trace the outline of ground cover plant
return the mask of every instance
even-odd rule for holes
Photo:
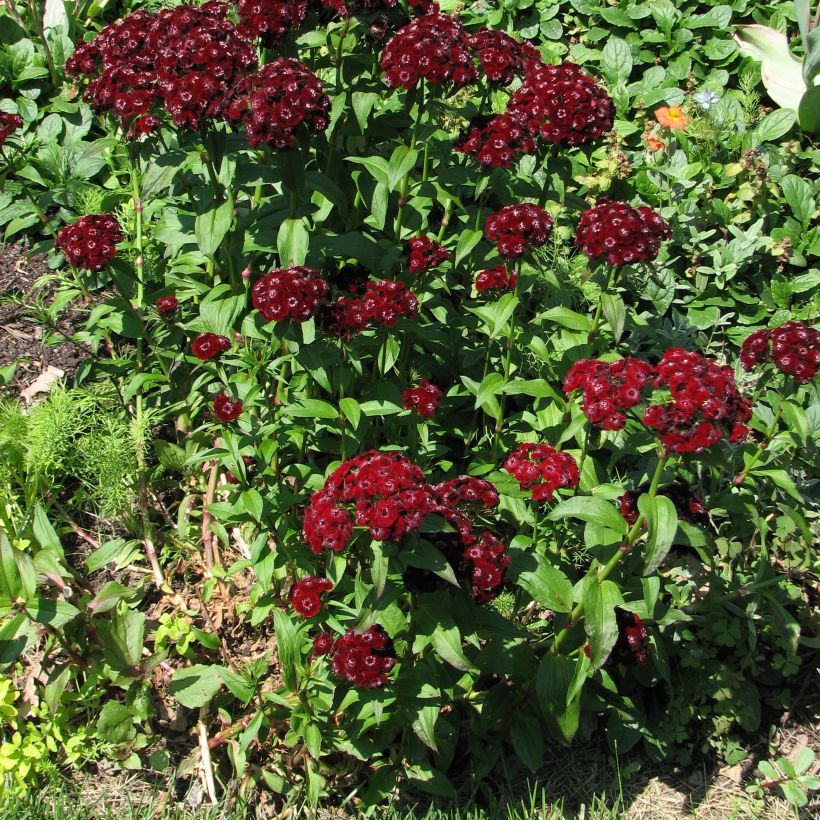
[[[809,115],[766,99],[758,62],[741,55],[730,22],[786,29],[809,67],[817,61],[816,29],[806,3],[555,3],[243,2],[22,7],[9,2],[3,15],[0,220],[6,241],[24,234],[49,261],[54,301],[37,313],[57,339],[54,316],[69,305],[82,319],[72,338],[89,353],[72,378],[29,407],[10,394],[0,403],[0,642],[1,764],[8,788],[22,794],[55,766],[79,767],[98,760],[202,781],[205,799],[268,806],[329,804],[369,812],[396,795],[475,796],[499,767],[540,768],[545,748],[601,731],[613,753],[689,763],[706,754],[737,764],[815,670],[818,392],[817,156]],[[809,752],[790,771],[767,763],[760,782],[798,806],[817,785]]]

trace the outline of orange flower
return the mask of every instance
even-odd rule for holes
[[[647,144],[651,151],[656,152],[666,148],[666,144],[664,142],[653,137],[648,134],[644,134],[644,138]]]
[[[676,130],[685,130],[685,126],[691,119],[685,114],[680,106],[671,106],[673,107],[662,106],[655,111],[655,118],[661,126]]]

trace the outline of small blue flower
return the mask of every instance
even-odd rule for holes
[[[709,110],[719,99],[717,94],[711,90],[703,90],[696,93],[694,97],[695,102],[704,110]]]

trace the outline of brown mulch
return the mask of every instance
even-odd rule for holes
[[[0,246],[0,368],[17,361],[18,367],[6,389],[16,395],[50,367],[61,369],[66,379],[70,380],[80,364],[89,354],[88,349],[70,340],[81,325],[82,318],[76,310],[63,310],[52,327],[45,326],[36,305],[48,306],[53,298],[55,290],[53,282],[38,286],[36,281],[50,272],[44,255],[38,254],[32,255],[23,244]]]

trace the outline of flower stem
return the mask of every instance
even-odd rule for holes
[[[509,328],[507,337],[504,364],[503,385],[502,390],[508,384],[512,365],[512,354],[516,329],[516,314],[514,310],[509,323]],[[496,422],[494,430],[493,457],[497,459],[500,434],[503,426],[505,415],[506,391],[501,394],[499,405],[499,411],[496,417]],[[516,281],[514,292],[516,300],[519,296],[521,265],[519,260],[516,272]]]
[[[779,400],[777,409],[771,423],[767,429],[764,440],[760,443],[746,466],[733,480],[733,484],[737,486],[741,485],[748,475],[750,471],[754,468],[770,442],[780,421],[784,406],[784,398],[779,393]]]

